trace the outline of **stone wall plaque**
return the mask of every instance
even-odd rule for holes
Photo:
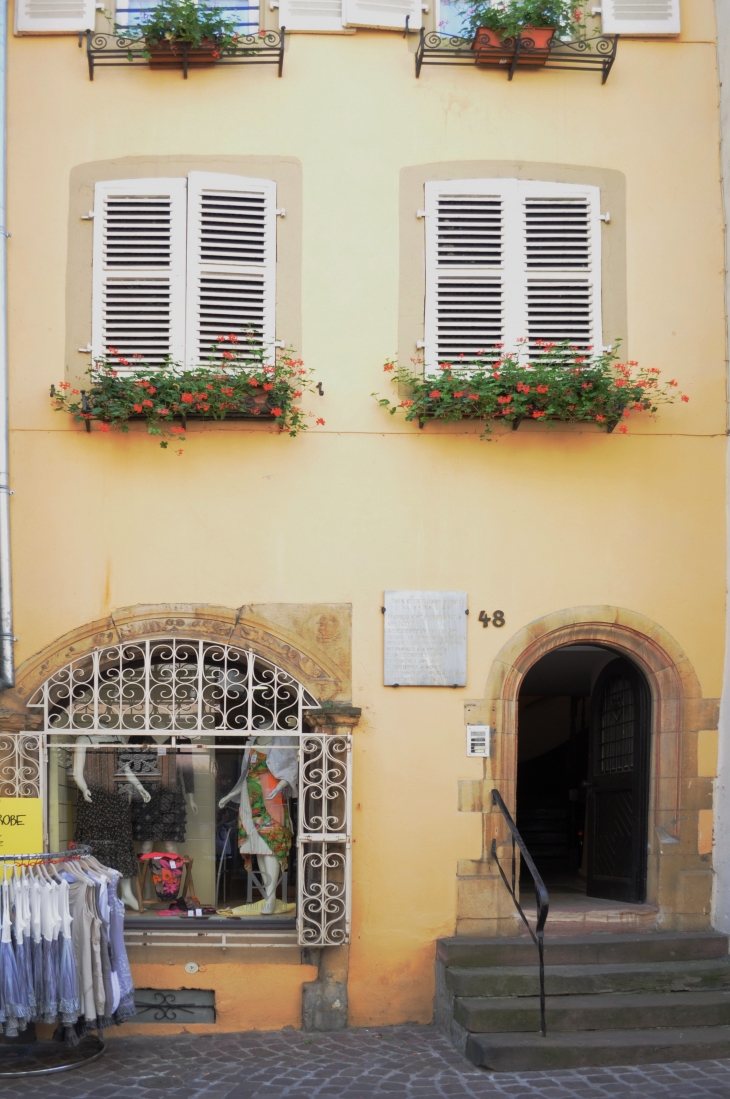
[[[384,592],[384,685],[392,686],[466,686],[467,592],[401,590]]]

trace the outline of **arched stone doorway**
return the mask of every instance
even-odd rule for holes
[[[467,721],[479,720],[493,727],[492,756],[486,761],[482,788],[477,791],[472,784],[463,784],[461,807],[483,810],[483,857],[478,867],[473,863],[470,875],[460,874],[460,895],[457,927],[460,934],[501,934],[515,931],[513,915],[502,894],[503,888],[488,855],[493,836],[501,844],[505,839],[501,817],[491,810],[491,788],[498,788],[513,815],[516,807],[518,710],[519,689],[531,668],[546,655],[570,645],[598,645],[630,660],[644,675],[651,697],[651,733],[647,822],[647,858],[646,901],[659,907],[659,926],[691,929],[710,926],[712,881],[711,848],[704,833],[711,808],[711,784],[699,782],[697,771],[697,732],[717,728],[718,699],[703,699],[700,683],[686,655],[668,632],[643,615],[613,607],[584,607],[555,612],[526,626],[505,644],[493,662],[482,701],[468,709]]]

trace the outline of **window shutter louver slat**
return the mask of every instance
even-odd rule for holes
[[[493,347],[504,339],[504,199],[497,180],[494,190],[484,189],[484,180],[426,183],[426,250],[425,371],[434,371],[441,362],[457,361],[461,355],[468,360],[495,358]]]
[[[409,16],[409,30],[421,29],[422,21],[422,9],[421,0],[344,0],[345,20],[348,25],[402,30],[405,26],[406,17]]]
[[[92,353],[95,358],[102,356],[129,361],[129,370],[141,364],[162,365],[168,357],[180,363],[184,356],[186,180],[182,179],[139,179],[97,183],[95,194],[92,324]],[[117,355],[109,355],[109,347],[115,348]]]
[[[15,34],[70,34],[94,29],[96,8],[94,0],[16,0],[15,13]]]
[[[343,16],[343,0],[279,0],[279,23],[289,31],[334,32],[343,30],[344,21]]]
[[[602,344],[600,299],[601,227],[598,188],[523,182],[518,185],[524,247],[524,283],[526,296],[528,349],[531,356],[540,353],[539,341],[558,343],[568,340],[583,352],[591,346],[599,352]]]
[[[246,343],[264,349],[273,359],[275,335],[276,188],[273,181],[207,173],[192,172],[189,177],[187,328],[187,365],[191,367],[207,362],[213,357],[220,362],[225,346],[211,350],[218,336],[235,334],[239,340],[238,350],[245,354]]]
[[[606,33],[614,33],[626,35],[676,35],[680,33],[680,0],[603,0],[601,7],[602,30]]]

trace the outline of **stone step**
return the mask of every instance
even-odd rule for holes
[[[510,1033],[470,1035],[466,1047],[466,1055],[473,1064],[497,1072],[506,1072],[618,1065],[632,1065],[727,1058],[730,1053],[730,1026],[638,1030],[584,1031],[575,1033],[555,1032],[544,1038],[539,1034]]]
[[[702,992],[686,992],[580,995],[567,995],[549,999],[546,1010],[547,1032],[569,1032],[682,1027],[691,1019],[691,1027],[713,1027],[730,1026],[730,991],[709,990]],[[458,998],[454,1005],[454,1020],[472,1034],[519,1032],[535,1032],[540,1028],[539,997]]]
[[[689,991],[730,986],[730,957],[695,961],[569,965],[547,966],[545,972],[547,996],[649,991]],[[536,961],[537,955],[533,948],[533,966],[451,967],[445,971],[446,987],[457,997],[473,997],[535,996],[539,994],[539,979]]]
[[[545,962],[550,965],[594,965],[637,962],[641,963],[726,958],[728,954],[728,938],[720,932],[660,932],[613,934],[602,933],[579,936],[561,936],[545,939]],[[472,938],[464,936],[437,940],[437,960],[447,966],[470,967],[514,966],[535,966],[537,956],[536,948],[530,937]]]

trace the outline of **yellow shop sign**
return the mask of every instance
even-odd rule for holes
[[[0,798],[0,854],[41,853],[43,849],[42,804],[41,798]]]

